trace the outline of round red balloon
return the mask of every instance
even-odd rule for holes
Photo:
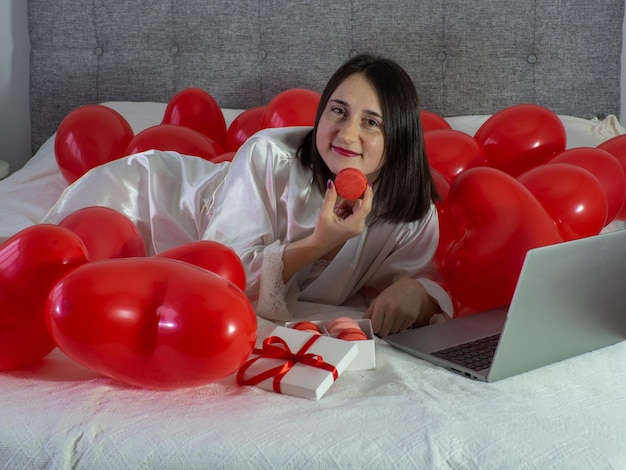
[[[195,265],[213,272],[230,281],[244,292],[246,289],[246,272],[240,258],[234,250],[224,244],[214,241],[206,240],[191,242],[162,252],[156,256],[166,258],[175,259]]]
[[[222,379],[238,370],[247,359],[255,344],[257,330],[255,313],[245,294],[229,281],[211,272],[176,260],[153,257],[107,260],[83,265],[62,278],[50,292],[46,309],[52,335],[60,349],[75,361],[100,373],[134,386],[163,390],[197,386]]]
[[[0,371],[18,369],[42,358],[56,346],[47,329],[45,319],[45,302],[50,291],[60,278],[80,265],[87,263],[87,255],[85,247],[79,238],[72,232],[64,228],[49,224],[39,224],[22,230],[0,245]]]
[[[142,236],[137,228],[127,216],[111,208],[98,206],[93,206],[77,210],[64,218],[59,224],[77,234],[84,243],[87,249],[89,260],[93,261],[116,258],[135,257],[146,256],[146,247]]]
[[[227,128],[224,116],[220,107],[216,100],[207,92],[198,88],[187,88],[175,94],[169,101],[165,111],[162,123],[182,126],[191,129],[195,130],[208,137],[220,146],[224,147],[226,143],[226,134]]]
[[[430,131],[424,134],[424,139],[426,151],[429,163],[431,167],[439,171],[447,180],[451,182],[462,172],[468,169],[485,164],[485,155],[483,150],[479,143],[471,136],[461,131],[449,129],[439,129]]]
[[[185,155],[196,156],[211,161],[216,160],[225,153],[222,147],[205,135],[199,132],[189,128],[170,124],[160,124],[146,129],[137,134],[130,142],[126,151],[127,155],[143,152],[153,149],[165,151],[175,151]]]
[[[420,115],[422,127],[424,133],[434,130],[443,129],[452,129],[451,125],[442,117],[430,111],[424,110],[420,111]]]
[[[297,88],[293,88],[284,91],[276,95],[268,104],[265,109],[262,121],[262,128],[276,128],[294,126],[313,126],[320,99],[320,94],[309,89]]]
[[[605,192],[597,179],[588,171],[577,166],[564,163],[552,163],[545,165],[541,165],[530,170],[519,176],[518,180],[534,195],[554,221],[564,240],[570,240],[597,235],[606,224],[608,205]]]
[[[518,176],[522,173],[540,164],[544,163],[566,149],[566,132],[563,124],[557,115],[546,108],[537,105],[527,104],[521,104],[506,108],[492,115],[481,125],[474,136],[478,143],[482,145],[488,165],[502,170],[514,176]]]
[[[60,172],[68,183],[72,183],[86,172],[95,167],[122,157],[126,155],[125,151],[134,134],[130,125],[122,115],[111,108],[101,105],[87,105],[78,108],[69,113],[62,121],[56,133],[54,142],[55,156]]]
[[[245,110],[235,118],[227,129],[226,142],[225,146],[227,151],[236,152],[243,143],[251,136],[263,128],[263,118],[266,108],[265,106],[258,106]]]
[[[600,148],[586,147],[579,147],[567,150],[550,160],[550,163],[567,163],[575,165],[585,169],[597,178],[605,192],[608,205],[608,212],[606,218],[606,224],[612,222],[623,207],[626,196],[626,175],[623,168],[617,159],[609,152]]]

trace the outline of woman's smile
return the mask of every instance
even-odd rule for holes
[[[340,155],[347,157],[357,157],[361,155],[361,154],[339,146],[332,146],[333,150]]]

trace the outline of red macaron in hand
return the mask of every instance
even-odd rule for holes
[[[355,200],[361,198],[367,186],[367,178],[363,172],[355,168],[345,168],[337,174],[334,181],[336,190],[339,196],[347,200]]]

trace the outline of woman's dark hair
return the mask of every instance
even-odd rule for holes
[[[298,153],[303,164],[312,169],[314,181],[323,195],[326,189],[326,182],[334,176],[321,157],[315,144],[315,138],[319,121],[333,92],[349,76],[356,73],[362,74],[376,90],[383,115],[384,162],[377,180],[374,199],[368,223],[373,224],[380,222],[410,222],[421,218],[429,211],[430,204],[438,198],[426,156],[419,107],[418,95],[414,84],[404,69],[392,60],[361,53],[346,62],[332,75],[321,96],[314,127],[307,135]]]

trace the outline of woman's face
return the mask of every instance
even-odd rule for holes
[[[383,118],[377,93],[368,80],[361,73],[355,73],[347,77],[333,92],[322,114],[317,127],[316,140],[316,146],[322,158],[331,171],[336,174],[341,170],[348,167],[357,168],[367,175],[369,182],[374,182],[383,163],[384,151]]]

